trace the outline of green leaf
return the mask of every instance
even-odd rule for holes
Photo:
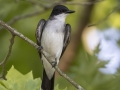
[[[10,70],[8,72],[6,76],[7,80],[6,81],[4,80],[0,80],[0,90],[40,90],[41,80],[40,78],[33,79],[33,76],[32,71],[31,71],[25,75],[22,74],[13,67],[15,66],[12,66]],[[67,90],[67,88],[63,89],[59,89],[58,86],[59,85],[56,85],[55,90],[63,90]]]
[[[19,72],[12,66],[10,70],[8,72],[6,78],[7,76],[7,80],[5,81],[6,80],[1,80],[0,83],[0,87],[1,89],[0,90],[9,90],[7,89],[12,90],[39,90],[41,81],[40,78],[34,79],[33,78],[32,72],[30,72],[25,75],[24,75]]]

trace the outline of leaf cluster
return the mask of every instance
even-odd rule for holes
[[[28,73],[24,75],[22,74],[18,71],[12,66],[10,70],[8,72],[6,76],[7,78],[7,80],[0,80],[0,90],[40,90],[41,79],[39,78],[34,79],[33,76],[33,75],[31,71]],[[59,85],[56,85],[55,88],[55,90],[67,90],[67,88],[63,89],[59,89]]]

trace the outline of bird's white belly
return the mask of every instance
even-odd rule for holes
[[[63,47],[63,45],[64,35],[62,31],[59,32],[50,30],[44,30],[43,34],[42,35],[41,41],[41,45],[45,51],[49,54],[52,59],[55,60],[56,57],[57,60],[57,65],[59,63],[59,59],[61,55]],[[49,79],[51,79],[55,71],[55,70],[46,59],[42,54],[42,59],[43,65]]]
[[[42,36],[41,44],[44,50],[50,55],[56,57],[60,57],[62,51],[63,45],[63,41],[64,37],[63,39],[63,33],[62,32],[58,32],[54,31],[56,32],[48,31],[44,31],[43,35]]]

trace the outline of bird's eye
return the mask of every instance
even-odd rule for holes
[[[62,12],[62,9],[60,9],[59,12]]]

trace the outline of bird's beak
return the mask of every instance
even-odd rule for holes
[[[74,13],[76,11],[70,10],[65,13],[69,14]]]

